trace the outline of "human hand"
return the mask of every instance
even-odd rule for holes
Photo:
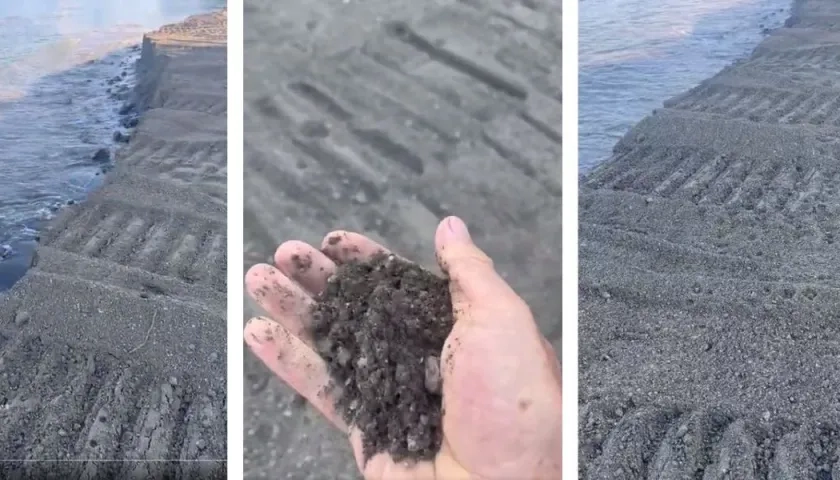
[[[431,462],[395,462],[386,453],[377,454],[364,463],[360,433],[345,424],[328,395],[321,395],[329,381],[326,364],[315,352],[307,329],[314,296],[321,292],[338,264],[353,260],[364,260],[386,249],[367,238],[353,233],[335,232],[325,236],[321,251],[301,242],[291,241],[281,245],[274,256],[276,267],[263,264],[252,267],[246,276],[247,291],[273,319],[262,317],[251,319],[245,329],[246,343],[268,367],[302,395],[344,433],[349,434],[358,467],[367,480],[416,479],[539,479],[552,480],[561,478],[561,395],[559,362],[549,343],[541,336],[528,306],[494,270],[490,259],[472,243],[463,221],[451,216],[440,223],[434,239],[440,268],[449,276],[455,323],[442,351],[443,439],[440,451]],[[339,248],[326,241],[338,233],[345,237]],[[300,259],[308,259],[304,269]]]

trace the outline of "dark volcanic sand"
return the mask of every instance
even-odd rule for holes
[[[836,21],[840,6],[835,0],[796,1],[786,28],[775,30],[750,56],[689,91],[672,99],[628,133],[616,147],[613,159],[584,178],[580,192],[580,464],[586,480],[617,479],[839,479],[840,475],[840,332],[837,313],[840,309],[840,252],[836,244],[840,229],[840,161],[840,91],[835,84],[840,58]]]
[[[364,263],[355,262],[342,265],[328,283],[314,308],[313,333],[319,354],[326,360],[332,379],[331,391],[335,395],[337,408],[349,425],[354,425],[362,431],[365,460],[379,452],[387,452],[396,460],[426,460],[434,457],[440,447],[442,438],[441,384],[439,356],[453,323],[448,281],[398,257],[383,253]]]

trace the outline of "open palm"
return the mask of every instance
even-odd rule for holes
[[[250,319],[245,332],[246,342],[256,355],[274,372],[311,403],[340,430],[349,436],[358,466],[367,480],[416,479],[560,479],[561,402],[559,365],[552,349],[540,334],[528,307],[494,271],[491,260],[472,243],[461,220],[451,216],[440,223],[435,238],[437,258],[450,279],[455,324],[442,352],[443,402],[443,443],[434,460],[423,462],[396,462],[384,452],[363,461],[361,432],[344,423],[329,395],[323,395],[329,382],[326,363],[316,353],[308,330],[313,302],[339,264],[355,260],[365,260],[387,249],[360,234],[336,231],[326,236],[321,250],[299,241],[284,242],[274,255],[275,266],[263,264],[252,267],[245,277],[248,292],[270,316]],[[326,241],[340,234],[342,242]]]

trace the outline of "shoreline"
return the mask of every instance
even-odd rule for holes
[[[581,60],[586,62],[580,66],[580,101],[586,108],[581,109],[579,165],[581,174],[584,175],[610,158],[614,144],[639,121],[661,105],[662,100],[691,88],[723,68],[748,56],[770,31],[781,26],[790,14],[791,0],[754,0],[746,2],[715,2],[721,7],[704,12],[705,4],[685,1],[686,19],[667,18],[649,2],[643,2],[639,12],[622,21],[621,14],[614,12],[605,18],[595,14],[602,8],[589,6],[581,27]],[[662,30],[669,21],[675,22],[674,29],[682,28],[688,20],[692,25],[689,34],[671,39],[663,39],[656,35],[644,33],[632,47],[620,48],[610,31],[620,30],[626,35],[644,31],[647,22],[655,22],[654,32],[666,35]],[[653,12],[654,18],[643,20],[646,12]],[[585,48],[587,41],[596,45]]]
[[[840,13],[831,1],[794,1],[790,20],[760,43],[748,58],[731,65],[685,93],[672,98],[628,132],[616,145],[612,158],[581,179],[580,206],[580,446],[582,478],[615,478],[614,472],[623,470],[625,479],[645,478],[651,468],[667,479],[704,471],[716,478],[803,478],[819,470],[840,474],[835,454],[840,405],[833,397],[840,382],[840,339],[832,313],[840,307],[840,278],[835,271],[840,258],[833,244],[839,229],[831,220],[840,212],[840,198],[834,185],[840,176],[840,110],[830,107],[840,100],[840,85],[832,80],[839,67],[840,49],[832,22]],[[808,445],[826,440],[824,454],[810,454]],[[630,432],[647,431],[644,442],[636,441]]]
[[[40,209],[30,217],[17,220],[18,231],[0,240],[0,296],[24,276],[33,258],[42,229],[66,207],[83,201],[89,195],[102,186],[104,175],[112,168],[115,151],[126,142],[137,122],[137,112],[131,107],[135,78],[135,63],[139,58],[140,42],[113,51],[98,59],[88,61],[69,70],[60,72],[38,80],[33,85],[53,82],[59,77],[77,74],[76,71],[101,64],[103,77],[97,79],[89,78],[88,83],[98,83],[102,89],[91,96],[80,99],[84,102],[94,100],[107,100],[113,123],[107,126],[96,127],[100,132],[108,130],[113,132],[106,141],[104,137],[94,144],[87,138],[80,138],[90,152],[87,158],[78,158],[75,163],[63,166],[66,168],[76,167],[97,171],[89,177],[84,193],[54,192],[66,198]],[[76,152],[62,152],[72,156]],[[91,118],[92,122],[102,120]],[[78,134],[85,137],[84,131]]]
[[[151,478],[163,473],[224,475],[226,451],[225,383],[226,341],[226,194],[226,15],[226,11],[197,15],[144,36],[134,101],[140,116],[129,141],[113,155],[113,168],[86,201],[66,207],[44,227],[31,270],[6,294],[0,297],[0,345],[5,369],[15,375],[0,377],[0,391],[9,392],[5,409],[0,409],[0,437],[19,439],[0,446],[0,457],[28,460],[47,458],[84,458],[92,461],[67,464],[5,463],[1,471],[31,475],[64,469],[69,477],[104,475]],[[167,464],[143,462],[155,459],[204,460],[200,463]]]

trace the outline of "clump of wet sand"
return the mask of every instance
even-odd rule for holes
[[[312,333],[319,353],[326,361],[331,378],[330,390],[339,411],[347,423],[359,429],[362,434],[365,460],[383,451],[397,460],[429,460],[437,454],[442,441],[442,411],[440,355],[453,324],[453,317],[448,281],[416,265],[391,254],[380,253],[368,261],[344,263],[329,280],[313,309]]]

